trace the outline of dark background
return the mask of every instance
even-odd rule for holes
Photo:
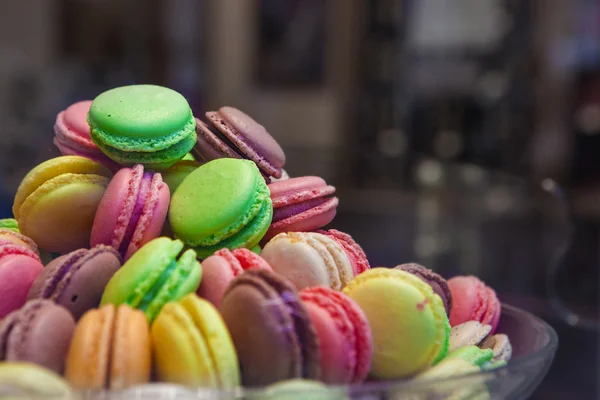
[[[236,105],[263,123],[286,150],[289,175],[319,174],[338,187],[342,205],[334,226],[351,232],[365,248],[373,264],[390,266],[416,260],[446,275],[474,272],[496,288],[502,300],[537,313],[557,329],[561,342],[554,364],[534,398],[595,398],[598,394],[598,320],[600,185],[600,1],[585,0],[368,0],[18,0],[0,0],[0,216],[9,216],[12,197],[23,175],[37,163],[59,153],[52,145],[52,127],[56,113],[77,100],[91,99],[107,88],[134,83],[153,83],[169,86],[185,94],[197,115],[221,105]],[[542,182],[563,188],[566,203],[560,202],[539,188]],[[584,319],[572,320],[552,306],[557,297]],[[557,260],[562,246],[568,245],[567,255]]]

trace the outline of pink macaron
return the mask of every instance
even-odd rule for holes
[[[101,244],[111,246],[119,252],[125,261],[146,243],[160,235],[167,215],[170,201],[170,192],[168,186],[163,182],[161,174],[156,172],[145,172],[143,166],[139,164],[131,168],[124,168],[117,172],[111,181],[99,205],[94,221],[91,234],[91,248]]]
[[[264,269],[271,270],[271,266],[260,256],[247,249],[243,248],[231,250],[223,248],[204,260],[202,264],[203,273],[201,282],[198,288],[197,293],[199,296],[211,302],[215,307],[219,307],[225,291],[229,284],[233,279],[244,271],[250,269]]]
[[[75,155],[85,157],[101,164],[112,170],[117,170],[120,166],[105,155],[92,141],[90,135],[90,128],[87,122],[87,117],[92,101],[80,101],[70,106],[65,110],[60,112],[57,116],[54,128],[55,135],[54,144],[58,148],[62,155]]]
[[[321,380],[330,384],[345,384],[362,382],[366,377],[369,371],[373,348],[371,330],[367,319],[363,311],[351,298],[344,294],[326,287],[317,286],[300,290],[300,298],[304,302],[311,320],[316,329],[320,344],[321,372]]]
[[[335,187],[328,185],[322,178],[314,176],[305,176],[274,182],[269,185],[274,209],[272,223],[262,242],[265,242],[276,235],[283,232],[304,231],[313,231],[323,227],[331,222],[335,216],[339,201],[337,197],[333,196],[335,192]]]
[[[43,268],[38,255],[31,250],[25,247],[13,244],[0,245],[0,319],[3,318],[11,312],[21,307],[26,302],[28,293],[37,276],[42,272]]]
[[[453,303],[450,315],[450,325],[453,327],[468,321],[474,320],[492,326],[492,334],[495,332],[499,322],[501,313],[501,304],[496,295],[495,291],[475,276],[458,276],[448,280],[448,285],[452,295]]]
[[[355,276],[370,269],[370,265],[365,253],[360,245],[348,234],[334,229],[328,230],[318,230],[317,232],[333,238],[336,242],[342,246],[348,257],[353,268],[354,276]]]

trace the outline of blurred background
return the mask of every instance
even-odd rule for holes
[[[349,231],[365,248],[373,264],[390,266],[415,260],[446,275],[476,273],[497,289],[502,300],[537,313],[557,329],[561,343],[553,366],[534,398],[596,398],[599,357],[597,333],[600,239],[600,0],[9,0],[0,0],[0,217],[10,215],[13,194],[25,173],[39,162],[59,154],[52,144],[52,127],[57,113],[75,101],[91,99],[108,88],[135,83],[153,83],[168,86],[185,94],[197,116],[225,104],[241,108],[266,127],[287,152],[286,169],[291,176],[317,174],[336,185],[342,202],[334,226]]]

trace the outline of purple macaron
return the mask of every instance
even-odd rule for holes
[[[282,177],[282,168],[285,163],[285,155],[282,149],[265,128],[245,113],[233,107],[222,107],[217,111],[206,112],[207,124],[197,119],[197,126],[198,140],[194,149],[197,155],[206,162],[219,158],[239,158],[252,160],[256,163],[263,175],[268,180],[272,177],[276,179]]]
[[[76,321],[87,311],[99,305],[105,287],[110,279],[120,268],[122,264],[120,254],[110,246],[99,245],[91,249],[80,249],[59,257],[48,264],[35,280],[28,294],[28,299],[47,299],[53,301],[69,310]]]
[[[28,302],[21,308],[9,314],[0,324],[0,361],[6,361],[13,362],[18,361],[34,363],[49,369],[59,374],[63,372],[67,353],[75,327],[75,322],[68,310],[48,300],[33,300]]]
[[[451,292],[447,282],[443,277],[429,269],[428,269],[421,265],[416,263],[408,263],[396,266],[395,269],[399,269],[412,274],[418,277],[425,282],[430,285],[434,292],[441,298],[448,316],[449,316],[452,309],[452,305],[453,301]]]

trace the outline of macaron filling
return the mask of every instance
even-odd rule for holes
[[[62,264],[60,268],[55,275],[53,275],[51,281],[50,279],[43,289],[41,297],[47,299],[52,297],[56,297],[55,291],[58,285],[78,262],[82,260],[87,254],[88,250],[82,249],[71,254],[70,257]]]
[[[123,257],[125,256],[141,217],[143,212],[145,203],[150,191],[150,188],[154,174],[150,172],[144,172],[140,182],[134,208],[130,218],[124,235],[119,247],[119,251]]]

